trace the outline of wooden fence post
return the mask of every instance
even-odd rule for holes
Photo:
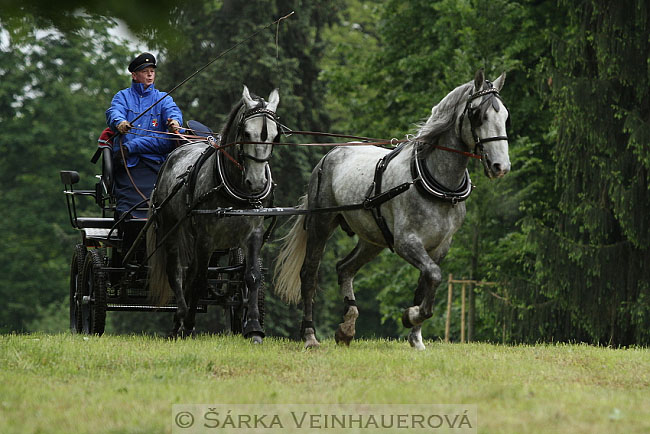
[[[465,312],[466,290],[466,283],[463,283],[461,289],[461,333],[460,342],[463,343],[465,342]]]
[[[446,316],[445,333],[445,343],[449,342],[450,327],[451,307],[452,300],[453,282],[453,277],[450,272],[448,280],[448,287],[447,310]]]

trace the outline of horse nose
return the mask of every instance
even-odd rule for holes
[[[500,163],[496,162],[492,164],[493,173],[500,177],[506,175],[510,170],[510,164],[503,165]]]

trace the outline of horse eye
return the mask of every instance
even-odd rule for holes
[[[248,131],[244,131],[243,136],[244,141],[251,141],[251,135]]]
[[[279,143],[280,141],[280,134],[277,134],[273,140],[273,143]]]

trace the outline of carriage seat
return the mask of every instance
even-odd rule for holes
[[[207,138],[211,136],[218,140],[219,134],[215,133],[207,126],[195,120],[188,120],[187,124],[189,128],[194,134],[194,135],[203,137]]]

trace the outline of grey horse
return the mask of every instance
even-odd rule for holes
[[[371,146],[344,146],[335,148],[322,158],[312,173],[307,194],[301,200],[301,209],[327,208],[359,203],[402,187],[405,191],[371,209],[358,209],[298,216],[284,243],[276,264],[274,291],[288,301],[297,303],[302,297],[304,310],[301,333],[307,347],[318,346],[313,319],[313,299],[317,286],[318,270],[326,242],[337,226],[358,236],[358,244],[336,267],[338,279],[346,310],[335,336],[337,343],[349,344],[355,333],[355,323],[359,314],[353,289],[353,279],[359,269],[388,247],[421,271],[412,306],[404,310],[402,323],[411,330],[407,339],[415,349],[424,349],[420,325],[433,314],[435,292],[442,279],[440,263],[449,250],[453,236],[463,222],[466,211],[464,201],[472,189],[467,167],[471,153],[481,157],[488,178],[502,178],[510,169],[506,131],[509,115],[499,95],[505,80],[505,72],[492,83],[485,80],[483,71],[479,70],[473,80],[456,88],[432,108],[430,117],[420,126],[416,136],[393,151]]]
[[[275,112],[279,103],[279,94],[276,88],[270,95],[268,101],[251,95],[245,85],[241,100],[232,110],[221,132],[221,145],[244,141],[258,144],[240,144],[215,151],[216,142],[200,141],[181,146],[170,154],[160,172],[151,199],[149,218],[154,220],[147,233],[147,248],[149,256],[149,288],[153,298],[160,304],[166,303],[173,293],[177,306],[171,336],[191,334],[194,329],[198,295],[207,283],[207,272],[210,256],[215,250],[239,247],[245,251],[245,282],[249,291],[247,321],[243,331],[244,336],[252,338],[254,342],[261,342],[264,334],[259,322],[258,291],[262,282],[259,258],[264,233],[263,217],[251,216],[221,217],[208,214],[189,214],[193,210],[209,210],[232,207],[238,209],[259,208],[269,204],[273,184],[269,164],[274,142],[280,136]]]

